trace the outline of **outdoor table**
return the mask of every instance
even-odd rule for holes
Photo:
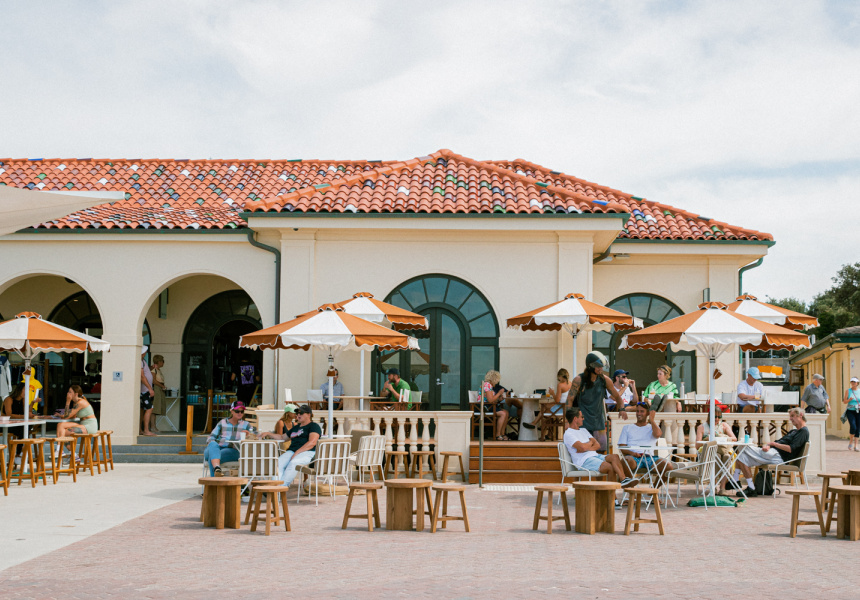
[[[214,527],[218,529],[228,528],[239,529],[241,525],[241,491],[243,486],[247,484],[248,479],[237,477],[203,477],[198,480],[199,484],[204,486],[204,492],[200,518],[205,527]]]
[[[744,448],[751,445],[751,442],[744,442],[740,441],[732,442],[727,441],[723,442],[717,440],[717,446],[726,446],[732,448],[733,457],[730,463],[726,464],[719,460],[715,461],[716,469],[715,476],[713,480],[715,487],[724,475],[728,480],[732,480],[734,468],[737,460]],[[738,489],[742,495],[744,499],[748,499],[741,485],[738,485]]]
[[[411,531],[413,527],[413,489],[416,493],[415,512],[415,531],[423,531],[424,527],[425,505],[425,495],[428,507],[432,511],[432,506],[430,502],[430,489],[433,480],[410,478],[402,478],[400,479],[389,479],[384,482],[386,489],[386,530],[402,530]]]
[[[386,398],[379,396],[335,396],[334,399],[342,401],[342,410],[364,410],[364,401],[366,400],[371,402],[384,400]]]
[[[664,496],[666,500],[666,506],[670,500],[675,506],[667,487],[667,483],[662,480],[668,468],[668,464],[672,458],[661,459],[655,454],[659,450],[667,450],[670,454],[679,448],[674,446],[619,446],[619,450],[628,450],[643,453],[651,452],[654,460],[645,462],[646,468],[646,476],[651,487],[657,487]],[[662,469],[657,463],[658,460],[665,460]],[[650,500],[646,504],[650,504]]]
[[[579,533],[590,534],[597,532],[614,533],[615,499],[615,491],[621,488],[620,483],[599,481],[577,481],[572,484],[575,494],[575,531]]]
[[[847,475],[845,483],[850,486],[860,486],[860,470],[852,469],[847,471]]]
[[[21,419],[10,419],[10,421],[0,422],[0,429],[2,429],[2,437],[0,443],[8,448],[9,445],[8,440],[8,429],[15,427],[24,427],[25,420]],[[42,425],[42,430],[44,436],[45,421],[42,419],[30,419],[27,423],[27,425]],[[8,464],[8,450],[4,449],[3,451],[3,456],[4,462]]]
[[[852,541],[856,541],[860,540],[860,486],[848,485],[834,485],[829,488],[830,492],[835,493],[838,497],[837,503],[838,508],[836,535],[838,539],[844,539],[847,537]]]
[[[538,441],[538,429],[531,429],[523,427],[523,423],[530,423],[534,421],[541,409],[539,402],[540,398],[528,397],[517,398],[522,401],[522,408],[520,418],[520,428],[518,436],[518,441]]]

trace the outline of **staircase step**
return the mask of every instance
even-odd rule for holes
[[[516,470],[498,471],[487,471],[485,470],[483,474],[483,483],[521,483],[526,484],[549,483],[560,483],[561,479],[561,472]],[[475,470],[470,470],[469,475],[469,482],[478,483],[478,472]]]
[[[558,451],[556,442],[500,442],[495,441],[484,443],[484,457],[545,457],[558,459]],[[470,457],[474,458],[478,456],[479,452],[479,444],[473,441],[470,445]]]
[[[485,456],[483,462],[484,472],[500,470],[509,471],[521,470],[528,471],[551,471],[556,472],[561,475],[560,465],[557,457],[553,458],[543,457],[536,458],[532,457],[506,457],[502,458],[490,457]],[[469,470],[477,470],[479,465],[479,459],[474,457],[469,460]]]
[[[113,445],[113,452],[123,454],[177,454],[181,451],[185,451],[185,446],[170,446],[162,444],[154,444],[152,445],[142,444],[136,445]],[[192,450],[196,451],[202,454],[205,448],[202,444],[198,446],[193,446]]]
[[[127,453],[118,453],[114,450],[114,463],[135,463],[184,464],[203,464],[203,457],[202,453],[195,455],[166,454]]]
[[[136,444],[150,445],[159,444],[179,446],[180,445],[184,447],[186,442],[186,436],[177,434],[161,434],[154,436],[138,436],[136,440]],[[205,445],[207,436],[203,435],[195,435],[192,439],[193,445]]]

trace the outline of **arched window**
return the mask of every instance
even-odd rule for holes
[[[602,352],[610,359],[610,372],[620,368],[631,372],[630,376],[635,379],[640,390],[656,378],[656,367],[667,363],[672,369],[672,379],[679,387],[683,381],[686,392],[694,391],[696,387],[696,360],[694,351],[674,351],[670,349],[665,352],[649,350],[617,350],[624,332],[593,332],[592,337],[592,348]],[[607,304],[608,307],[641,319],[646,327],[681,316],[684,312],[673,303],[659,296],[643,293],[635,293],[619,297]]]
[[[486,298],[470,284],[451,275],[428,274],[411,279],[398,286],[385,298],[386,302],[428,317],[430,327],[428,331],[413,331],[407,332],[419,339],[420,352],[375,352],[374,367],[376,390],[381,390],[384,378],[384,372],[393,367],[398,368],[412,388],[424,392],[422,399],[429,410],[464,409],[468,408],[468,389],[478,389],[487,370],[499,368],[499,326],[495,313]]]

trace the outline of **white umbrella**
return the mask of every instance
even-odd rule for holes
[[[58,219],[80,210],[125,199],[125,192],[54,191],[48,192],[25,189],[9,186],[0,186],[0,235],[4,235],[51,220]]]

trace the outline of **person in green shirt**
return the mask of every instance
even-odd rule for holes
[[[382,393],[382,397],[386,397],[392,402],[396,401],[398,402],[402,401],[402,392],[407,391],[411,391],[409,384],[400,377],[399,370],[395,368],[390,368],[387,372],[388,379],[384,386]],[[407,410],[411,410],[411,401],[407,406]]]
[[[650,400],[651,394],[665,395],[667,399],[663,404],[662,408],[662,412],[682,412],[681,402],[678,400],[675,402],[668,402],[670,398],[679,399],[679,394],[676,384],[670,381],[672,369],[667,365],[663,365],[657,368],[657,380],[650,383],[645,389],[643,393],[643,399]]]

